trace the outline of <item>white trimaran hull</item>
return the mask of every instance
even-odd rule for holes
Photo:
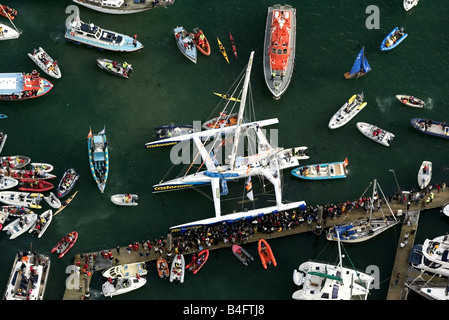
[[[237,125],[188,134],[173,138],[158,140],[157,144],[175,144],[181,141],[193,140],[203,160],[207,170],[188,175],[183,177],[163,182],[153,186],[153,192],[162,192],[183,189],[207,184],[211,186],[215,210],[215,217],[192,222],[172,227],[171,229],[181,229],[191,226],[236,220],[264,214],[268,214],[274,211],[282,211],[305,206],[305,201],[300,201],[286,204],[282,204],[282,192],[280,176],[280,171],[289,168],[299,166],[299,159],[304,159],[304,155],[298,156],[293,154],[293,151],[301,148],[285,149],[271,146],[264,132],[260,128],[267,125],[278,123],[278,118],[248,123],[243,123],[243,114],[247,95],[254,52],[252,52],[247,66],[237,123]],[[265,177],[273,184],[276,198],[276,206],[272,206],[263,208],[229,214],[222,216],[221,211],[220,194],[227,194],[220,191],[220,186],[228,180],[233,180],[257,175]],[[201,138],[221,135],[234,132],[234,141],[230,157],[229,164],[220,165],[211,154],[212,149],[208,150],[203,143]],[[253,129],[258,141],[258,153],[244,157],[238,157],[237,154],[241,133]]]

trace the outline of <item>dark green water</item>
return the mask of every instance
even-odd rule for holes
[[[153,139],[154,127],[171,123],[189,123],[207,120],[219,102],[212,92],[225,92],[247,64],[250,52],[255,51],[251,82],[257,119],[278,118],[279,145],[284,147],[309,146],[309,164],[349,159],[349,177],[339,181],[306,182],[293,179],[288,171],[284,172],[284,197],[286,202],[304,200],[311,205],[358,199],[373,178],[377,178],[386,194],[393,194],[397,184],[389,169],[394,169],[402,190],[417,187],[416,176],[422,160],[433,161],[433,183],[449,181],[446,140],[422,135],[410,126],[409,119],[419,117],[449,122],[447,58],[448,39],[446,18],[443,14],[449,6],[445,0],[423,1],[410,12],[405,12],[400,1],[293,1],[288,3],[297,8],[297,45],[295,74],[288,92],[278,102],[272,99],[263,80],[262,53],[267,7],[276,3],[271,1],[204,1],[178,0],[173,6],[132,15],[119,16],[103,14],[80,6],[81,19],[115,31],[137,35],[145,47],[142,52],[127,54],[108,53],[66,43],[64,36],[67,5],[73,4],[69,0],[11,1],[7,4],[20,12],[14,23],[24,32],[19,39],[1,42],[0,47],[0,72],[29,72],[37,67],[26,55],[40,45],[61,64],[62,78],[58,80],[47,77],[55,86],[45,97],[22,102],[0,102],[0,112],[9,115],[0,124],[8,136],[2,155],[24,154],[34,161],[52,163],[59,180],[66,168],[73,167],[82,175],[76,187],[79,193],[69,207],[56,217],[41,240],[27,234],[10,241],[2,233],[0,239],[1,264],[0,289],[5,287],[16,251],[31,248],[39,252],[50,254],[51,249],[68,231],[77,230],[80,235],[75,247],[62,259],[53,258],[45,299],[62,299],[65,286],[66,271],[76,252],[91,252],[167,235],[170,226],[213,216],[213,203],[200,193],[190,190],[161,194],[151,194],[151,186],[163,178],[171,166],[169,149],[145,150],[142,146]],[[270,241],[279,266],[264,271],[258,260],[246,268],[227,249],[213,251],[205,268],[196,275],[187,274],[184,284],[177,285],[158,279],[156,269],[148,275],[148,284],[142,289],[114,299],[180,300],[209,299],[290,300],[294,290],[292,270],[305,260],[318,258],[335,262],[336,246],[310,233]],[[375,264],[380,270],[380,288],[371,291],[370,300],[385,300],[400,229],[396,228],[366,243],[345,246],[353,263],[359,270]],[[90,127],[97,133],[105,126],[110,148],[110,174],[105,194],[100,194],[89,172],[86,137]],[[199,56],[196,66],[181,55],[174,41],[173,28],[180,25],[190,30],[200,26],[213,45],[211,57]],[[363,90],[368,106],[348,124],[340,129],[331,130],[327,127],[329,119],[348,98]],[[422,213],[416,243],[449,231],[449,220],[435,210]],[[396,137],[389,149],[374,143],[359,133],[355,125],[358,120],[373,123],[394,133]],[[134,64],[134,73],[129,81],[105,73],[96,66],[95,58],[108,57]],[[361,46],[365,46],[367,58],[373,69],[369,74],[356,80],[344,80],[343,73],[349,70]],[[380,52],[380,42],[396,26],[403,26],[410,36],[392,52]],[[243,181],[229,184],[230,194],[223,205],[224,212],[241,209]],[[109,201],[110,194],[139,193],[139,206],[135,208],[116,207]],[[395,94],[411,94],[426,100],[428,109],[406,108],[395,99]],[[380,10],[380,29],[367,30],[365,8],[376,4]],[[95,274],[91,287],[93,299],[102,299],[101,286],[103,279]],[[216,36],[227,46],[231,64],[227,64],[218,51]],[[238,52],[238,61],[231,54],[228,33],[233,33]],[[176,166],[167,178],[171,178],[180,172],[183,166]],[[256,244],[250,244],[246,248],[256,257]],[[260,188],[254,180],[255,189]]]

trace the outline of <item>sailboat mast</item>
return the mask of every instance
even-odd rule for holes
[[[229,168],[235,169],[235,163],[237,152],[238,145],[240,137],[240,128],[243,120],[243,116],[245,105],[248,89],[249,82],[253,59],[254,55],[254,51],[252,51],[249,60],[247,68],[246,73],[243,89],[241,99],[240,107],[238,115],[236,129],[235,134],[234,143],[231,156]]]
[[[371,196],[370,207],[370,213],[369,220],[370,222],[372,218],[372,214],[374,205],[374,198],[376,191],[377,180],[375,178],[374,180],[373,187],[372,198]]]

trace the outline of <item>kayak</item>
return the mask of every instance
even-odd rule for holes
[[[217,39],[219,47],[220,52],[221,52],[228,63],[229,65],[229,60],[227,55],[226,50],[222,43],[221,42],[217,36]]]
[[[236,58],[237,58],[237,52],[236,47],[234,41],[234,40],[231,33],[229,33],[230,37],[230,41],[232,46],[232,49]]]
[[[228,94],[223,94],[214,92],[214,94],[224,99],[227,99],[228,100],[240,102],[240,100],[231,96],[227,95]]]

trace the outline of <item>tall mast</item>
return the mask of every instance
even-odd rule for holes
[[[240,127],[243,120],[243,116],[245,105],[250,77],[254,53],[252,50],[249,60],[247,68],[246,73],[243,89],[241,99],[240,107],[238,115],[236,128],[233,148],[232,150],[230,162],[229,167],[231,170],[235,169],[235,163],[240,135]]]

